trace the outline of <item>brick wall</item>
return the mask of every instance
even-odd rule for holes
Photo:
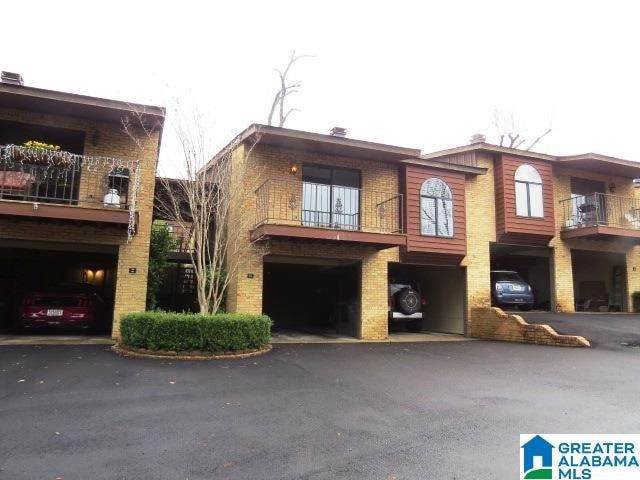
[[[44,219],[40,220],[20,220],[0,218],[0,239],[20,239],[45,242],[111,245],[118,247],[117,274],[112,334],[114,338],[119,338],[119,320],[122,314],[145,309],[149,246],[151,228],[159,134],[154,134],[151,138],[143,140],[142,152],[123,131],[119,124],[107,123],[83,119],[21,111],[0,107],[0,120],[5,120],[59,128],[66,128],[85,132],[84,155],[90,155],[115,157],[125,160],[139,160],[140,187],[137,205],[139,216],[137,233],[128,244],[126,229],[106,226],[86,225],[79,225],[68,222],[56,222]],[[88,182],[91,175],[102,175],[106,172],[86,173]],[[131,266],[137,269],[135,274],[128,273]]]
[[[297,257],[309,257],[357,260],[361,262],[361,318],[359,336],[364,339],[383,339],[387,337],[387,276],[388,262],[398,261],[398,248],[377,251],[373,246],[336,243],[323,243],[315,241],[297,241],[275,240],[250,245],[249,234],[257,219],[257,209],[255,191],[266,179],[301,180],[301,171],[295,176],[290,173],[290,164],[301,165],[306,162],[310,163],[356,169],[361,171],[362,188],[386,192],[398,192],[398,170],[395,165],[361,159],[332,156],[316,153],[257,144],[253,149],[246,145],[238,147],[234,152],[233,160],[237,176],[235,183],[243,186],[242,191],[247,194],[238,196],[230,214],[229,228],[231,237],[241,239],[235,257],[238,264],[229,267],[234,273],[229,287],[227,305],[228,310],[234,312],[260,313],[262,309],[263,257],[268,254]]]
[[[498,308],[473,308],[472,312],[474,319],[470,332],[471,336],[484,339],[558,346],[589,347],[590,343],[583,337],[571,335],[560,335],[552,328],[547,325],[533,324],[528,323],[518,315],[508,314]]]
[[[489,154],[478,153],[477,158],[479,167],[487,168],[487,174],[468,178],[466,182],[466,190],[467,254],[462,263],[467,269],[467,285],[468,331],[473,331],[474,316],[472,312],[479,307],[487,307],[491,306],[490,281],[490,242],[496,242],[496,225],[494,167],[493,159]]]
[[[615,240],[595,240],[580,238],[568,239],[564,240],[560,238],[560,230],[564,219],[562,208],[555,208],[557,235],[549,244],[553,249],[552,276],[553,281],[552,290],[552,304],[559,310],[565,312],[574,312],[573,273],[572,269],[571,250],[582,250],[598,252],[608,252],[624,254],[626,259],[627,287],[627,299],[626,304],[630,308],[632,304],[630,295],[635,291],[640,291],[640,249],[627,239],[621,237]],[[555,166],[554,171],[554,195],[557,202],[571,197],[571,177],[602,181],[607,185],[613,182],[616,186],[616,195],[627,197],[635,197],[637,193],[630,178],[617,177],[587,172],[573,168]]]

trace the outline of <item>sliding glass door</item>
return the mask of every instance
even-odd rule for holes
[[[303,167],[302,224],[308,226],[356,230],[360,225],[359,219],[360,207],[360,171],[304,164]]]

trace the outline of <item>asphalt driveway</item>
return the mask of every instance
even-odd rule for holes
[[[627,350],[631,348],[640,348],[640,314],[608,313],[576,313],[570,314],[529,312],[531,313],[520,313],[529,323],[541,323],[550,325],[559,333],[565,334],[582,335],[590,341],[593,348],[600,348],[614,350]]]
[[[637,401],[640,353],[637,349],[618,350],[577,349],[478,341],[429,343],[276,345],[271,354],[247,360],[208,362],[168,362],[119,358],[100,345],[64,346],[0,346],[0,479],[185,479],[194,480],[215,479],[496,479],[517,478],[519,432],[637,432],[640,416]]]

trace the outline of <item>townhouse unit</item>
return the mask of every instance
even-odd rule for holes
[[[274,319],[276,328],[337,332],[364,339],[385,339],[388,334],[389,301],[388,290],[390,282],[415,282],[424,298],[422,328],[426,330],[482,336],[479,314],[492,304],[491,270],[516,271],[532,286],[536,309],[570,312],[575,310],[630,311],[632,293],[640,289],[639,271],[640,203],[636,200],[633,178],[640,178],[640,163],[594,154],[561,157],[495,146],[477,139],[469,145],[428,154],[412,149],[346,138],[341,128],[326,135],[253,124],[230,147],[235,164],[251,171],[241,187],[251,194],[233,207],[235,218],[249,219],[249,223],[233,221],[228,228],[240,228],[252,254],[245,255],[228,291],[227,306],[230,311],[267,313]]]
[[[12,326],[22,301],[35,302],[29,292],[68,292],[83,288],[100,299],[98,308],[104,331],[118,336],[118,320],[123,313],[145,310],[148,259],[156,167],[165,112],[162,108],[23,86],[20,76],[4,74],[0,88],[0,329]],[[74,306],[61,303],[74,301],[71,297],[41,299],[43,311],[50,309],[67,314],[65,308]],[[130,118],[131,133],[125,133],[122,121]]]

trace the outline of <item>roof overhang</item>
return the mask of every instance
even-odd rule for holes
[[[487,173],[487,168],[456,164],[452,163],[428,159],[405,159],[401,163],[441,169],[459,172],[468,175],[483,175]]]
[[[132,112],[139,113],[147,125],[163,127],[165,115],[165,109],[161,107],[139,104],[88,96],[24,86],[0,83],[0,106],[39,113],[76,117],[112,123],[120,123],[123,117]]]
[[[469,152],[482,152],[548,161],[556,165],[578,168],[583,170],[610,175],[632,178],[640,178],[640,162],[593,153],[565,156],[557,156],[499,146],[486,143],[477,143],[421,155],[419,159],[433,161],[453,155]]]
[[[556,161],[558,164],[608,175],[632,178],[640,178],[640,162],[628,160],[591,153],[586,154],[558,157]]]
[[[421,150],[377,143],[335,136],[257,124],[253,124],[240,134],[240,140],[257,139],[260,144],[292,149],[296,149],[329,155],[351,157],[379,161],[396,162],[413,157],[419,157]]]
[[[558,157],[551,155],[505,147],[500,146],[487,143],[481,142],[448,149],[421,155],[420,159],[435,159],[461,153],[478,151],[482,152],[504,154],[538,159],[542,160],[553,161]]]

